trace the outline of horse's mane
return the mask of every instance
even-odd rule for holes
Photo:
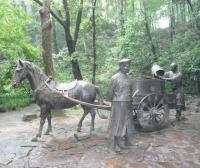
[[[22,62],[26,67],[30,67],[28,68],[35,71],[33,72],[35,72],[42,75],[42,76],[47,77],[39,67],[35,64],[29,61],[22,61]]]
[[[40,68],[38,66],[31,62],[27,61],[22,61],[22,62],[26,67],[30,67],[32,69],[36,70],[37,72],[41,72]]]

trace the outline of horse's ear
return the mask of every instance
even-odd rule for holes
[[[19,64],[22,68],[24,66],[21,60],[19,60]]]

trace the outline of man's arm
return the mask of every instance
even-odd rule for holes
[[[170,77],[164,79],[166,80],[171,81],[177,81],[182,79],[182,75],[180,72],[176,74],[174,74]]]
[[[109,100],[112,101],[114,95],[115,85],[115,80],[113,79],[112,78],[110,83],[108,93],[109,91]]]
[[[167,71],[169,72],[165,72],[163,76],[158,76],[160,75],[156,76],[160,79],[164,80],[168,80],[169,79],[171,75],[171,71]]]
[[[175,74],[173,72],[169,71],[165,73],[163,77],[161,75],[160,78],[161,79],[169,81],[178,80],[180,77],[181,79],[182,74],[181,76],[181,73]]]

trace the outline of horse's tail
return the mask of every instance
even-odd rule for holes
[[[99,87],[95,85],[96,92],[97,94],[96,98],[97,98],[99,106],[100,105],[105,105],[102,94],[101,93],[101,92]],[[104,114],[100,113],[103,111],[102,110],[97,108],[97,113],[101,119],[108,119],[108,116],[107,118]]]

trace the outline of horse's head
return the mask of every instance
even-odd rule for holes
[[[22,63],[24,62],[20,60],[17,62],[17,65],[14,71],[13,76],[12,83],[13,87],[17,87],[24,79],[26,79],[28,74],[26,68],[27,68],[25,64],[26,63]]]

